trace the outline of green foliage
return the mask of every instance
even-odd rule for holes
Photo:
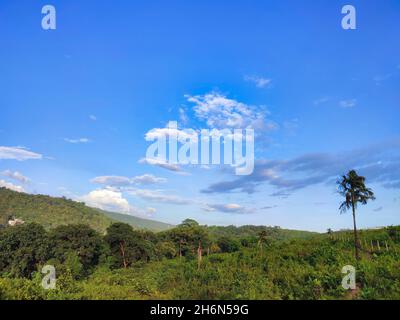
[[[5,188],[0,188],[0,227],[7,225],[9,217],[14,217],[19,218],[28,223],[33,222],[37,223],[43,226],[48,230],[62,225],[77,224],[84,224],[89,226],[100,233],[104,233],[108,226],[117,221],[126,222],[136,229],[146,229],[154,231],[160,231],[169,229],[174,226],[159,222],[130,216],[121,214],[104,211],[86,206],[84,203],[74,201],[64,198],[58,198],[42,195],[34,195],[16,192]]]
[[[400,299],[400,258],[399,227],[390,227],[378,230],[360,230],[361,249],[359,262],[354,259],[351,230],[315,235],[306,239],[294,239],[278,240],[275,236],[279,230],[248,228],[251,232],[243,233],[243,237],[229,233],[209,235],[208,228],[200,225],[193,220],[185,220],[182,224],[173,229],[157,234],[147,231],[139,231],[124,223],[116,223],[109,226],[104,237],[88,226],[82,225],[60,226],[49,231],[37,224],[27,224],[0,229],[0,299],[19,300],[147,299],[213,299],[220,300],[253,299],[257,300],[272,299]],[[343,275],[342,268],[347,265],[355,265],[357,274],[358,291],[352,293],[344,290],[341,285]],[[56,289],[46,290],[41,287],[42,276],[41,267],[47,264],[54,265],[56,269]],[[203,254],[201,265],[194,259],[200,250]],[[370,246],[371,241],[381,245]]]
[[[158,243],[157,242],[156,248],[155,248],[157,256],[162,259],[162,258],[166,258],[171,259],[177,256],[177,251],[173,242],[169,241],[163,241]]]
[[[190,219],[186,219],[179,225],[177,227],[159,234],[159,238],[165,241],[169,241],[175,244],[176,251],[177,251],[179,256],[195,257],[197,248],[208,248],[211,244],[207,230],[205,227],[201,226],[194,220]]]
[[[226,253],[235,252],[239,250],[240,246],[240,245],[239,241],[233,238],[225,237],[225,236],[218,239],[217,244],[220,249],[221,252]]]
[[[28,223],[33,222],[40,224],[46,229],[51,229],[61,225],[78,224],[85,224],[90,226],[94,229],[103,232],[112,222],[112,220],[100,213],[95,209],[87,207],[84,203],[77,202],[63,198],[57,198],[41,195],[33,195],[15,192],[4,188],[0,188],[0,219],[5,225],[10,215],[21,219]]]
[[[234,226],[228,226],[224,227],[218,226],[211,226],[207,227],[210,237],[214,240],[224,236],[227,237],[239,239],[246,239],[250,240],[258,237],[261,232],[265,231],[268,238],[272,240],[304,239],[308,239],[318,234],[317,233],[302,231],[282,229],[279,227],[253,226],[249,225],[247,226],[242,226],[238,227]]]
[[[31,224],[20,225],[12,228],[5,228],[0,231],[0,273],[10,273],[8,274],[18,277],[30,277],[33,272],[36,271],[37,265],[46,261],[48,257],[50,243],[46,232],[42,226],[33,223]]]
[[[336,240],[334,237],[352,235],[344,233],[335,233],[330,236],[322,235],[306,240],[301,239],[284,241],[272,241],[261,256],[257,244],[251,247],[240,247],[238,251],[230,253],[218,253],[205,256],[199,270],[195,260],[184,258],[166,259],[147,262],[136,262],[126,269],[110,269],[105,265],[98,265],[91,275],[77,281],[73,274],[79,264],[76,256],[67,257],[66,263],[70,266],[66,271],[57,274],[57,286],[55,290],[43,290],[40,285],[40,274],[36,273],[31,279],[6,277],[0,278],[0,299],[193,299],[197,300],[204,299],[329,299],[400,299],[400,246],[389,238],[387,229],[362,231],[362,237],[385,238],[388,242],[389,250],[384,249],[371,255],[367,249],[362,251],[360,262],[354,260],[352,244]],[[341,287],[342,267],[349,264],[356,266],[359,291],[355,294],[350,294]],[[134,231],[125,226],[117,225],[114,229],[129,234]],[[173,244],[161,241],[159,245],[169,247]]]
[[[50,231],[49,238],[52,245],[51,252],[51,256],[62,263],[73,264],[75,265],[70,267],[76,272],[78,268],[82,268],[77,264],[81,265],[83,270],[87,273],[95,266],[99,263],[101,256],[106,253],[106,245],[100,235],[96,231],[85,225],[69,225],[67,226],[60,226]],[[74,261],[77,257],[78,261]]]
[[[122,223],[116,223],[108,227],[105,241],[109,244],[114,263],[114,267],[123,267],[127,268],[137,261],[148,261],[154,256],[154,244],[145,238],[146,234],[138,231],[134,231],[130,225]]]

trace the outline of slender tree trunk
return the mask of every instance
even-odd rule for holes
[[[352,194],[352,206],[353,218],[354,234],[355,254],[356,260],[360,260],[359,251],[359,243],[357,230],[356,219],[355,205],[355,201],[354,194]]]
[[[123,259],[123,263],[125,270],[127,267],[127,262],[125,256],[125,252],[124,247],[122,242],[120,242],[120,246],[121,254]]]
[[[200,270],[202,258],[202,252],[201,241],[199,241],[198,250],[197,249],[198,261],[198,270]]]

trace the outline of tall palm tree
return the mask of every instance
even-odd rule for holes
[[[358,261],[360,257],[359,254],[360,243],[358,237],[356,221],[356,214],[357,204],[360,203],[365,206],[369,200],[375,200],[375,196],[371,189],[367,188],[365,184],[365,177],[359,176],[355,170],[352,170],[347,173],[348,174],[343,176],[337,181],[339,193],[344,197],[345,197],[345,201],[341,204],[339,208],[342,214],[348,210],[352,209],[353,218],[354,234],[355,256]]]

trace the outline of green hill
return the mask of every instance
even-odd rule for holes
[[[0,224],[7,224],[8,218],[13,217],[21,219],[27,222],[35,222],[41,224],[47,229],[51,229],[60,225],[77,224],[85,224],[100,232],[104,232],[110,224],[117,221],[129,224],[135,229],[144,229],[156,232],[164,231],[173,228],[173,225],[165,223],[98,209],[89,207],[83,203],[64,198],[57,198],[44,195],[33,195],[24,193],[20,193],[4,188],[0,188]],[[243,226],[239,227],[231,226],[224,227],[218,226],[209,226],[208,230],[211,236],[215,238],[226,236],[226,237],[237,238],[255,237],[262,231],[267,231],[269,238],[277,240],[283,240],[297,238],[308,238],[316,234],[311,232],[282,229],[278,227],[252,226]]]
[[[227,237],[241,239],[245,238],[258,237],[261,231],[266,231],[267,237],[271,239],[278,240],[301,239],[308,239],[318,234],[319,233],[304,231],[283,229],[279,227],[256,226],[249,225],[240,227],[232,226],[228,226],[224,227],[220,226],[212,226],[208,227],[208,231],[212,237]]]
[[[0,224],[7,224],[8,218],[13,217],[21,219],[27,222],[35,222],[42,225],[47,229],[51,229],[60,225],[77,224],[85,224],[90,226],[96,230],[103,233],[109,225],[116,221],[124,222],[130,224],[136,229],[147,229],[153,231],[159,231],[166,230],[172,227],[171,225],[126,215],[102,211],[97,209],[86,206],[84,203],[74,201],[64,198],[57,198],[44,195],[33,195],[24,193],[20,193],[4,188],[0,188]]]
[[[101,210],[97,210],[100,212],[111,219],[117,221],[129,224],[138,229],[145,229],[150,230],[155,232],[164,231],[168,229],[170,229],[174,227],[174,225],[168,224],[161,222],[137,217],[118,213],[105,211]]]

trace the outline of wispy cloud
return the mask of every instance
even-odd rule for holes
[[[252,175],[240,177],[230,181],[223,181],[211,185],[206,189],[201,192],[206,193],[227,193],[237,191],[251,194],[257,191],[257,186],[266,183],[276,188],[278,190],[271,195],[279,197],[287,197],[294,191],[322,183],[327,183],[334,185],[337,177],[351,169],[357,169],[361,175],[366,176],[369,182],[380,183],[383,187],[400,189],[400,138],[383,143],[374,145],[361,149],[336,154],[324,153],[306,154],[291,160],[260,160],[256,162],[254,173]]]
[[[345,108],[352,108],[356,106],[357,104],[357,99],[350,99],[348,100],[343,100],[339,102],[340,107]]]
[[[23,147],[12,147],[0,146],[0,159],[9,160],[25,161],[26,160],[35,159],[39,160],[43,158],[41,154],[30,151],[27,148]]]
[[[317,106],[324,104],[325,104],[331,100],[331,98],[329,97],[324,97],[317,99],[313,101],[313,104]]]
[[[254,83],[258,88],[263,88],[267,87],[271,84],[272,80],[270,79],[258,76],[253,76],[255,75],[249,76],[248,75],[244,77],[245,81]]]
[[[96,121],[97,119],[98,118],[94,115],[89,115],[89,119],[93,121]]]
[[[381,75],[377,75],[373,78],[373,82],[374,81],[376,85],[380,85],[384,82],[390,79],[393,75],[394,74],[389,73],[387,74]]]
[[[183,125],[187,125],[189,122],[189,118],[187,114],[187,111],[183,108],[179,108],[179,117],[180,121]]]
[[[274,206],[266,206],[261,208],[261,210],[269,210],[279,207],[276,205],[272,205]]]
[[[143,158],[138,162],[141,164],[145,164],[153,166],[157,166],[167,170],[170,171],[181,174],[184,174],[184,172],[179,166],[175,164],[171,164],[162,159],[152,158]]]
[[[193,201],[189,199],[185,199],[175,195],[165,194],[165,192],[161,190],[136,189],[132,189],[127,192],[130,194],[149,201],[162,203],[166,203],[178,205],[187,205],[193,203]]]
[[[93,178],[91,182],[95,184],[99,184],[107,186],[118,187],[136,185],[149,185],[154,184],[165,183],[167,180],[164,178],[157,177],[153,175],[149,174],[143,174],[145,175],[133,177],[131,178],[123,176],[101,176]]]
[[[255,212],[255,210],[253,209],[247,208],[242,206],[238,204],[233,203],[231,204],[207,204],[205,208],[203,209],[209,212],[215,212],[213,211],[220,212],[234,214],[250,214]]]
[[[64,141],[72,144],[85,144],[91,142],[91,140],[87,138],[78,138],[76,139],[64,138]]]
[[[30,182],[30,179],[26,177],[19,172],[17,171],[13,172],[9,170],[5,170],[5,171],[0,172],[0,176],[1,175],[20,182],[25,184]]]

